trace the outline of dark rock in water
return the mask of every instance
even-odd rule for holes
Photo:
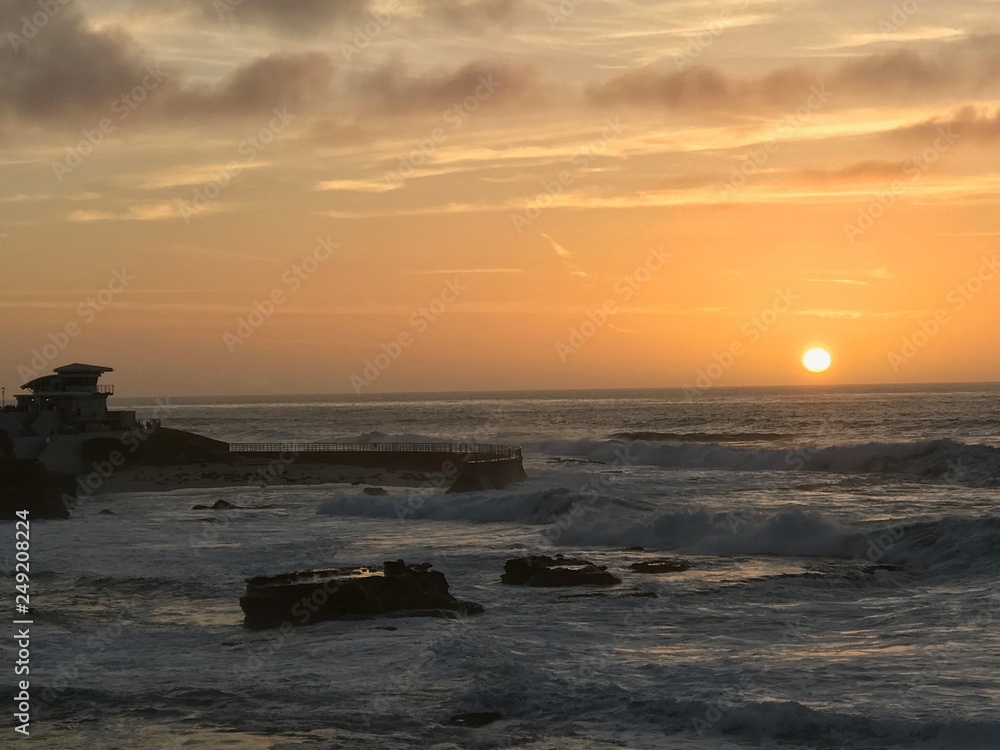
[[[211,506],[201,504],[193,506],[191,510],[218,510],[243,509],[227,501],[220,499]]]
[[[668,559],[662,559],[637,562],[630,565],[630,569],[638,573],[654,574],[680,572],[686,571],[692,568],[692,564],[685,560],[677,558],[670,558]]]
[[[107,509],[102,509],[99,513],[99,515],[105,515],[109,516],[111,515],[115,515],[111,510]]]
[[[381,567],[362,567],[306,571],[248,578],[246,592],[239,602],[245,614],[245,626],[252,629],[309,624],[320,621],[338,619],[345,620],[370,618],[383,615],[452,617],[481,613],[484,609],[477,603],[460,601],[450,594],[447,581],[442,573],[430,570],[430,564],[409,566],[401,560],[386,563]]]
[[[606,566],[597,566],[587,560],[568,558],[558,555],[554,558],[546,556],[535,555],[521,558],[515,558],[507,561],[501,579],[503,584],[537,587],[559,587],[593,585],[607,586],[621,584],[620,579],[608,572]]]
[[[456,726],[474,728],[479,728],[493,723],[504,718],[502,714],[495,712],[479,712],[475,713],[460,714],[453,716],[448,720],[447,724],[451,726]]]
[[[389,495],[388,491],[381,487],[366,487],[363,491],[365,495],[374,496],[385,496]]]
[[[641,546],[632,546],[634,547],[629,547],[624,550],[627,552],[644,552],[645,548]]]

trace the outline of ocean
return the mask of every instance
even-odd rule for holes
[[[479,441],[521,445],[530,482],[470,495],[391,487],[387,497],[369,497],[352,486],[262,486],[96,496],[82,503],[70,521],[32,524],[32,694],[35,710],[30,746],[61,748],[501,748],[595,750],[609,748],[843,748],[1000,749],[1000,385],[711,389],[691,400],[680,390],[249,398],[119,399],[114,406],[225,441]],[[456,596],[483,604],[485,614],[457,620],[424,618],[320,623],[290,631],[245,631],[238,602],[249,576],[300,569],[375,563],[399,558],[444,572]],[[533,589],[500,585],[505,560],[530,553],[579,555],[606,566],[624,581],[611,589]],[[658,576],[633,573],[631,563],[664,557],[683,557],[692,569]],[[448,725],[455,714],[490,711],[504,718],[480,729]],[[213,523],[191,507],[222,499],[251,510],[217,512]],[[8,727],[0,745],[13,747],[17,737]],[[13,687],[11,670],[4,669],[4,691]],[[13,527],[6,572],[12,576]]]

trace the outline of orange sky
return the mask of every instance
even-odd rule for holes
[[[71,361],[111,365],[121,394],[161,395],[577,388],[998,380],[1000,300],[1000,31],[993,6],[979,2],[695,2],[480,0],[108,1],[7,0],[0,11],[0,379],[10,395],[30,376]],[[829,348],[835,364],[825,375],[808,375],[799,358],[811,345]]]

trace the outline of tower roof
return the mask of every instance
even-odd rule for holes
[[[54,371],[55,374],[46,375],[33,379],[20,387],[24,390],[37,390],[53,381],[58,380],[60,376],[69,375],[95,375],[99,377],[105,373],[114,372],[113,368],[100,366],[77,363],[58,367]]]
[[[79,363],[72,364],[58,367],[53,370],[58,374],[101,374],[113,372],[113,368]]]

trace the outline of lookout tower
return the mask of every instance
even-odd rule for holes
[[[108,410],[107,400],[114,392],[114,385],[101,385],[97,382],[105,374],[114,371],[109,367],[75,363],[54,369],[54,374],[39,377],[24,384],[21,388],[31,393],[17,395],[17,412],[58,415],[59,432],[97,432],[127,429],[135,424],[135,412],[112,412]]]

